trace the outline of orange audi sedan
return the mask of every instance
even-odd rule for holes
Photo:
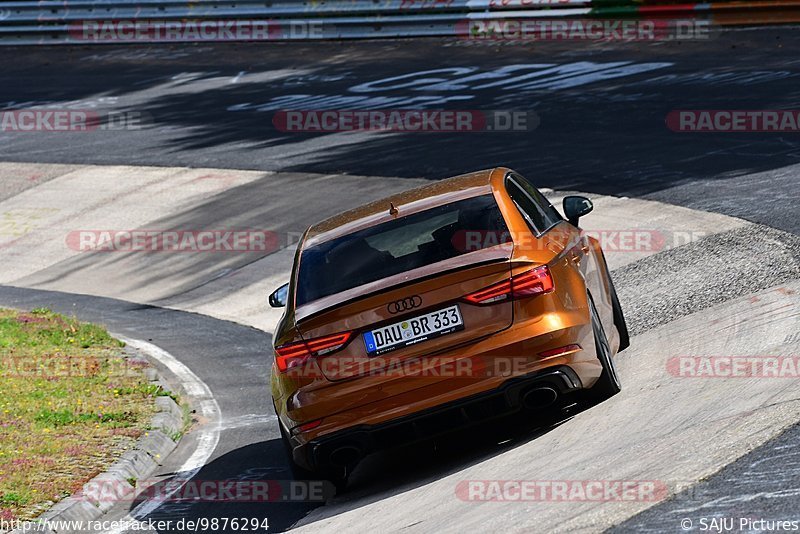
[[[578,219],[593,210],[590,199],[568,195],[563,201],[564,219],[531,182],[508,168],[495,168],[440,181],[354,209],[308,228],[297,249],[290,281],[270,295],[270,305],[286,308],[275,333],[271,389],[282,438],[299,476],[321,476],[342,485],[361,459],[374,451],[433,437],[461,427],[525,411],[533,415],[562,407],[582,391],[597,402],[621,391],[613,356],[629,345],[626,325],[599,242],[579,230]]]

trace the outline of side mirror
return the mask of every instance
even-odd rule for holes
[[[272,293],[269,296],[269,302],[270,306],[276,308],[285,307],[287,302],[288,290],[288,282],[278,288]]]
[[[589,213],[593,210],[593,204],[588,198],[581,196],[565,196],[562,203],[564,212],[570,224],[577,227],[578,225],[579,218]]]

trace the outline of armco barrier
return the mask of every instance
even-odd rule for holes
[[[63,44],[104,44],[124,42],[162,42],[175,40],[169,32],[154,31],[177,24],[208,23],[231,26],[238,31],[218,30],[218,38],[200,35],[197,40],[272,40],[349,39],[462,35],[468,31],[468,21],[478,20],[603,18],[608,19],[703,19],[714,25],[781,23],[800,23],[800,0],[726,0],[702,3],[680,3],[668,0],[317,0],[191,0],[72,0],[12,1],[0,0],[0,45]],[[127,29],[144,38],[125,40],[109,38],[86,38],[85,28],[98,28],[104,24]]]

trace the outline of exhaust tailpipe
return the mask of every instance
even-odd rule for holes
[[[522,404],[529,409],[541,409],[553,405],[558,398],[558,392],[554,389],[550,387],[535,387],[522,394]]]
[[[343,445],[333,450],[330,454],[329,458],[331,464],[340,467],[344,467],[348,468],[353,466],[359,462],[362,456],[362,452],[361,449],[353,445]]]

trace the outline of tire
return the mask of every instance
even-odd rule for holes
[[[287,458],[291,471],[292,475],[295,480],[311,480],[315,478],[312,472],[299,465],[294,461],[293,457],[291,444],[282,424],[278,422],[282,443],[287,456]]]
[[[621,385],[614,361],[612,357],[607,337],[601,323],[594,302],[589,294],[588,299],[590,311],[590,316],[594,334],[597,357],[601,364],[603,369],[601,376],[595,384],[589,391],[590,399],[597,404],[615,395],[621,391]]]
[[[619,353],[630,346],[630,338],[627,326],[612,278],[606,261],[604,256],[602,256],[606,274],[610,290],[610,296],[612,303],[614,324],[618,331],[620,338],[620,343],[618,351]]]
[[[288,437],[280,422],[278,424],[281,436],[281,440],[285,450],[292,475],[295,480],[327,480],[333,485],[338,493],[342,492],[346,487],[349,474],[345,469],[321,473],[311,471],[301,466],[294,461],[292,448]]]
[[[623,351],[630,346],[630,338],[626,322],[624,318],[621,306],[612,280],[610,274],[609,274],[608,278],[613,311],[614,324],[618,331],[620,337],[619,352]]]

